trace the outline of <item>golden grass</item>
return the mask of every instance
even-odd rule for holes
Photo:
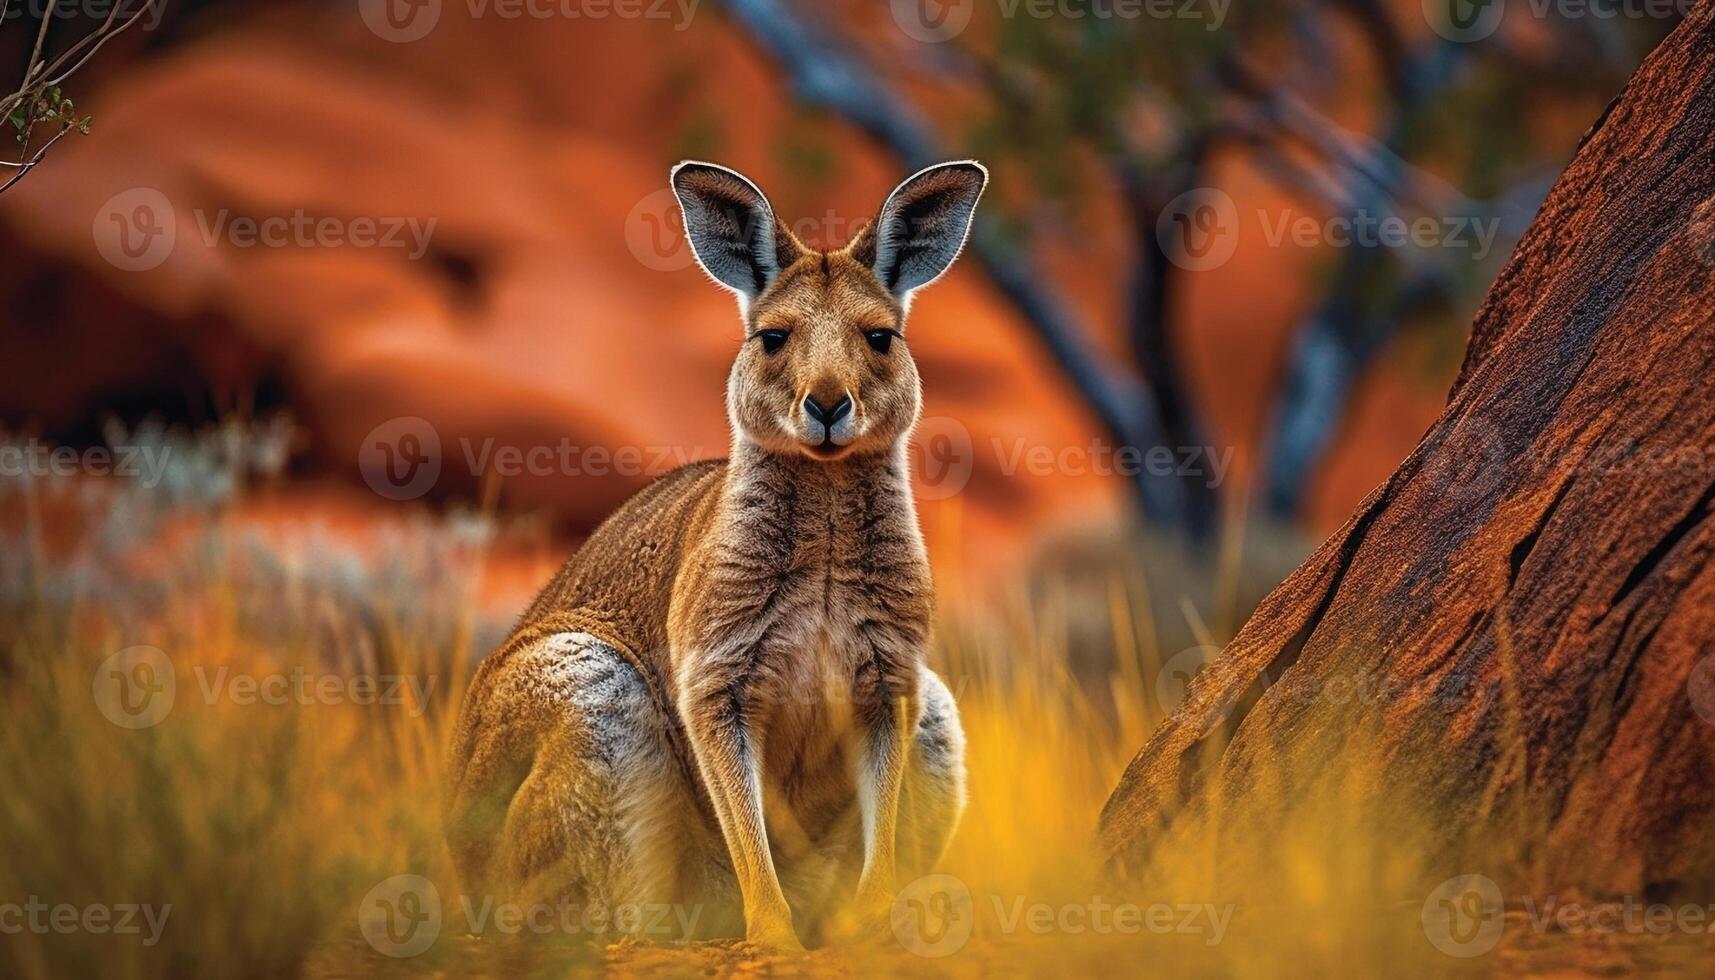
[[[1290,820],[1249,836],[1221,826],[1218,809],[1180,833],[1143,886],[1127,893],[1103,882],[1091,848],[1096,816],[1127,761],[1162,715],[1156,683],[1165,660],[1145,583],[1131,560],[1114,560],[1094,590],[1039,583],[989,613],[959,612],[943,625],[936,663],[960,701],[969,739],[971,807],[943,865],[969,893],[974,935],[937,958],[914,956],[887,935],[867,948],[822,950],[791,963],[728,944],[690,949],[468,939],[452,929],[418,957],[392,960],[371,949],[358,931],[358,906],[371,887],[397,874],[419,874],[435,882],[450,910],[458,890],[440,839],[438,778],[449,727],[471,663],[494,633],[472,613],[482,547],[435,524],[367,566],[329,541],[285,557],[226,530],[216,513],[170,550],[115,556],[97,550],[47,556],[40,526],[22,526],[9,540],[0,623],[0,773],[0,903],[172,905],[159,940],[49,928],[0,934],[0,975],[125,977],[400,973],[544,975],[608,968],[623,973],[739,973],[1097,975],[1144,970],[1205,975],[1450,972],[1462,966],[1427,943],[1411,888],[1421,869],[1397,825],[1381,831],[1370,804],[1385,787],[1379,768],[1354,762],[1336,792],[1292,803]],[[176,673],[176,703],[159,725],[134,731],[109,722],[92,694],[99,667],[114,652],[140,643],[165,650]],[[399,675],[430,685],[425,702],[361,705],[339,697],[272,706],[205,691],[236,676],[288,676],[296,667],[316,677]],[[1090,918],[1123,901],[1172,910],[1138,933],[1107,930]],[[1067,648],[1094,621],[1107,640],[1096,654]],[[1217,933],[1209,916],[1186,922],[1191,905],[1229,917]]]

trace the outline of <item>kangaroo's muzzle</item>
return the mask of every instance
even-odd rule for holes
[[[836,399],[824,394],[820,397],[813,390],[800,401],[801,414],[800,437],[808,454],[820,458],[838,458],[856,440],[859,431],[857,403],[848,391],[842,392]]]

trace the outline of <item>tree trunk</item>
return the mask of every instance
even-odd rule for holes
[[[1185,824],[1212,819],[1266,828],[1290,802],[1330,789],[1357,755],[1381,760],[1393,818],[1435,814],[1430,847],[1445,856],[1466,847],[1502,806],[1537,816],[1518,840],[1536,880],[1602,893],[1644,894],[1715,883],[1715,564],[1715,95],[1715,5],[1701,3],[1645,63],[1586,138],[1478,311],[1464,364],[1443,413],[1414,452],[1332,538],[1266,599],[1220,659],[1196,676],[1187,698],[1134,758],[1101,815],[1100,843],[1117,872],[1136,877]]]

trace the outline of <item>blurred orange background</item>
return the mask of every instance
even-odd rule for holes
[[[778,65],[712,1],[685,17],[505,17],[481,4],[445,3],[425,36],[402,43],[371,27],[357,4],[206,3],[170,10],[160,30],[127,38],[78,81],[95,125],[0,198],[0,299],[11,312],[0,390],[0,417],[12,431],[87,442],[106,415],[195,425],[286,408],[305,431],[285,486],[246,504],[264,522],[306,513],[357,532],[377,513],[401,505],[365,489],[359,462],[365,438],[392,419],[424,419],[441,444],[442,471],[421,506],[473,505],[546,515],[554,535],[518,573],[520,588],[667,462],[725,454],[722,383],[742,330],[732,301],[692,266],[665,183],[668,166],[688,154],[714,159],[752,175],[794,227],[834,244],[871,213],[908,167],[834,114],[801,109]],[[958,492],[924,492],[923,517],[939,566],[1008,569],[1055,537],[1117,526],[1130,512],[1126,481],[1062,466],[1047,474],[1006,469],[1016,449],[1080,450],[1108,438],[1024,318],[968,257],[914,306],[909,339],[924,376],[930,429],[968,437],[971,476]],[[1177,365],[1211,446],[1234,460],[1217,490],[1228,512],[1246,511],[1294,332],[1317,302],[1332,248],[1271,242],[1250,223],[1224,266],[1180,274],[1171,315]],[[1410,450],[1443,401],[1479,291],[1468,291],[1435,319],[1395,333],[1362,373],[1294,519],[1306,533],[1324,535]],[[1077,146],[1065,149],[1077,194],[1045,194],[1025,164],[996,159],[987,210],[1027,220],[1029,252],[1049,287],[1068,300],[1104,358],[1124,363],[1124,283],[1138,246],[1126,228],[1112,178]],[[1317,86],[1307,93],[1324,115],[1359,134],[1375,124],[1384,70],[1336,4],[1324,64],[1263,45],[1259,62]],[[1240,214],[1322,217],[1327,209],[1269,177],[1248,148],[1223,144],[1210,155],[1204,178],[1239,202]],[[635,447],[644,462],[618,474],[596,464],[505,476],[471,462],[486,447],[555,447]],[[354,239],[361,220],[400,225],[401,247],[366,247],[350,241],[247,245],[232,221],[331,218]],[[1533,102],[1520,135],[1554,169],[1569,156],[1599,102],[1564,91]],[[116,215],[142,195],[165,201],[173,245],[147,270],[111,261]],[[799,6],[873,49],[908,48],[882,3]],[[973,113],[970,85],[897,78],[912,100],[951,134]],[[1403,37],[1434,40],[1414,2],[1394,5]],[[1524,22],[1510,36],[1528,53],[1543,27]],[[980,21],[970,44],[995,44]]]

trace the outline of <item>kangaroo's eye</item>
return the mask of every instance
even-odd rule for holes
[[[788,337],[788,332],[781,330],[764,330],[755,335],[760,338],[764,353],[771,355],[777,353],[784,345]]]
[[[879,329],[866,332],[865,337],[870,347],[878,353],[886,354],[890,351],[891,345],[896,334],[892,329]]]

